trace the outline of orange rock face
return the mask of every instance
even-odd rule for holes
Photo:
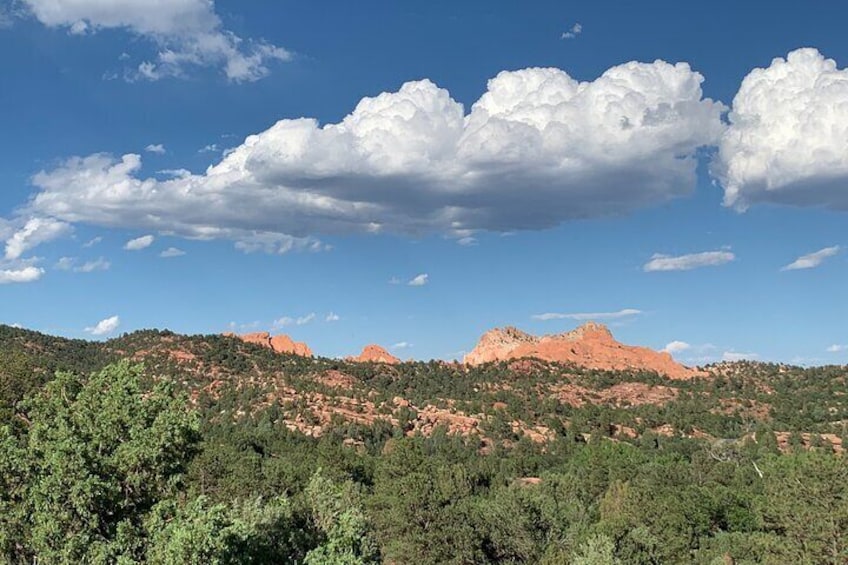
[[[378,345],[372,344],[364,347],[360,355],[356,357],[347,358],[351,361],[358,362],[374,362],[390,364],[397,364],[401,362],[401,360],[391,354],[385,349]]]
[[[309,357],[313,356],[312,352],[306,343],[302,342],[294,342],[289,336],[282,334],[274,336],[270,339],[270,345],[273,350],[279,353],[288,353],[296,355]]]
[[[670,354],[643,347],[629,346],[617,342],[605,325],[589,322],[574,330],[563,334],[534,336],[512,327],[494,329],[484,334],[474,349],[464,359],[465,364],[476,365],[488,362],[531,357],[554,362],[571,363],[581,366],[605,370],[643,370],[654,371],[675,379],[689,379],[700,373],[674,361]]]
[[[314,355],[306,343],[302,342],[295,342],[288,336],[283,334],[272,336],[267,332],[256,332],[246,334],[238,335],[231,333],[224,333],[228,336],[237,337],[246,342],[255,344],[267,347],[278,353],[283,353],[309,357]]]

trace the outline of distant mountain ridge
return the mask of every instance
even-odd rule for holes
[[[477,345],[463,360],[465,364],[474,366],[489,362],[526,358],[536,358],[546,361],[572,364],[591,369],[610,370],[640,370],[651,371],[676,379],[687,379],[703,374],[677,362],[667,352],[658,352],[646,347],[624,345],[616,340],[605,325],[594,322],[588,322],[573,330],[565,333],[539,336],[535,336],[513,327],[496,328],[485,333],[480,339]],[[305,342],[296,342],[285,334],[273,335],[266,332],[241,334],[225,333],[227,337],[236,337],[248,343],[257,344],[270,349],[277,353],[290,354],[306,357],[313,357],[313,352]],[[402,361],[379,345],[371,344],[364,347],[359,356],[347,356],[345,360],[355,362],[373,362],[394,365]]]

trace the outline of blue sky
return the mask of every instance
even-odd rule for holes
[[[835,3],[770,2],[768,9],[748,3],[498,2],[313,2],[176,0],[153,14],[141,0],[9,0],[0,3],[0,125],[0,321],[73,337],[102,338],[153,326],[188,333],[267,330],[287,333],[325,356],[350,355],[369,342],[382,343],[402,358],[453,358],[472,348],[482,331],[511,324],[535,333],[565,332],[590,317],[608,323],[620,341],[672,350],[678,359],[693,364],[741,356],[813,364],[846,362],[848,171],[848,47],[843,28],[848,9]]]

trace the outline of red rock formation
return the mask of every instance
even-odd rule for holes
[[[283,334],[277,335],[272,337],[268,332],[257,332],[239,335],[232,333],[225,333],[224,336],[237,337],[246,342],[255,344],[267,347],[278,353],[283,353],[309,357],[314,355],[306,343],[302,342],[295,342],[288,336]]]
[[[349,357],[348,360],[355,362],[374,362],[390,364],[396,364],[401,363],[400,359],[394,356],[381,346],[375,344],[371,344],[364,347],[360,355],[356,357]]]
[[[537,337],[512,327],[494,329],[484,334],[475,348],[465,357],[464,362],[473,365],[494,361],[533,357],[548,361],[568,363],[604,370],[626,370],[630,369],[654,371],[675,379],[689,379],[700,373],[674,361],[668,353],[655,351],[648,348],[624,345],[616,341],[605,325],[589,322],[574,330],[566,333]]]
[[[296,355],[310,357],[314,355],[306,343],[302,342],[294,342],[289,336],[282,334],[271,337],[270,344],[271,348],[278,353],[288,353]]]

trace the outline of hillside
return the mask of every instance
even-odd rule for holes
[[[441,426],[450,434],[471,435],[489,441],[524,437],[543,443],[559,435],[598,433],[627,440],[650,432],[670,436],[713,438],[740,437],[764,425],[782,433],[823,433],[837,450],[841,449],[840,437],[848,417],[848,399],[845,395],[846,370],[842,367],[804,368],[753,362],[723,363],[694,371],[685,379],[643,370],[612,371],[529,357],[483,363],[479,353],[468,354],[478,365],[439,362],[401,362],[371,345],[358,359],[342,360],[275,352],[267,335],[260,341],[225,335],[184,336],[165,331],[145,330],[103,342],[69,340],[0,325],[0,360],[22,355],[26,362],[22,364],[44,381],[54,370],[70,370],[86,374],[123,358],[143,363],[150,377],[172,379],[187,390],[198,403],[231,405],[235,396],[243,405],[237,411],[255,411],[276,405],[287,428],[319,437],[343,423],[370,426],[378,424],[428,435]]]
[[[158,330],[140,331],[104,342],[69,340],[0,325],[0,560],[11,563],[93,561],[105,552],[151,563],[208,562],[210,554],[223,563],[414,563],[629,563],[844,563],[848,552],[848,475],[843,446],[848,436],[848,367],[811,368],[748,362],[709,365],[687,380],[643,370],[608,371],[528,357],[472,365],[440,362],[349,361],[277,352],[264,338],[258,343],[223,335],[185,336]]]

